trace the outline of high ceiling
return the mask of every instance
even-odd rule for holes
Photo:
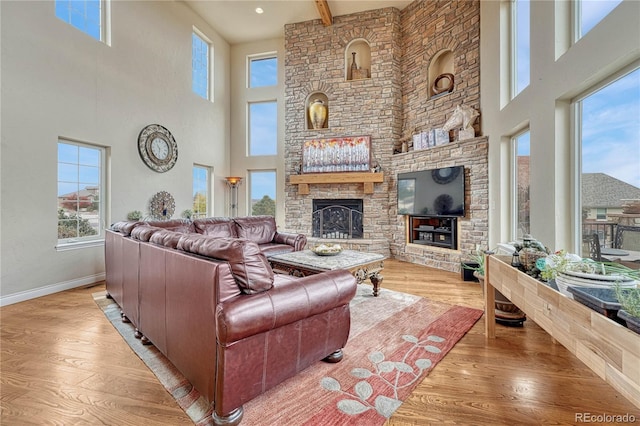
[[[229,44],[235,44],[284,37],[284,24],[307,21],[321,18],[315,0],[184,0],[188,5],[215,29]],[[395,7],[401,10],[407,6],[413,0],[329,0],[327,4],[333,17],[369,10],[391,7]],[[264,11],[261,15],[255,11],[259,6]]]

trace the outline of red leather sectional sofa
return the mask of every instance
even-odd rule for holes
[[[125,319],[134,323],[137,335],[154,344],[213,406],[213,419],[216,424],[238,424],[242,419],[243,404],[320,360],[339,361],[350,330],[349,303],[357,291],[355,279],[348,271],[333,271],[302,278],[273,274],[264,252],[304,248],[303,237],[276,233],[270,240],[271,231],[260,230],[257,218],[211,218],[192,221],[142,222],[117,223],[107,232],[105,248],[107,293],[120,305]],[[261,234],[261,244],[242,237]],[[232,234],[232,226],[237,226],[235,237],[224,234]]]

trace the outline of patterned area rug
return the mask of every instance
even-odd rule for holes
[[[338,364],[319,362],[273,389],[245,404],[242,425],[364,425],[368,426],[381,425],[392,415],[413,390],[482,315],[482,310],[450,305],[407,294],[381,289],[379,297],[373,298],[370,285],[359,285],[357,294],[351,303],[352,324],[349,340],[344,350],[344,359]],[[133,335],[133,326],[120,322],[120,308],[101,292],[94,294],[94,299],[128,344],[153,372],[194,422],[199,425],[211,425],[210,407],[154,346],[143,346]]]

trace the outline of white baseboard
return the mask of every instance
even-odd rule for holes
[[[0,307],[44,296],[63,291],[92,284],[101,281],[105,280],[105,272],[60,283],[53,284],[35,289],[24,291],[6,296],[0,298]]]

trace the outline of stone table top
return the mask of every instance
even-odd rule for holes
[[[267,258],[271,261],[275,261],[295,266],[307,267],[317,269],[325,270],[348,269],[361,265],[385,259],[386,258],[383,254],[365,252],[350,250],[344,250],[339,254],[332,256],[324,256],[318,255],[310,250],[304,250],[274,255]]]

